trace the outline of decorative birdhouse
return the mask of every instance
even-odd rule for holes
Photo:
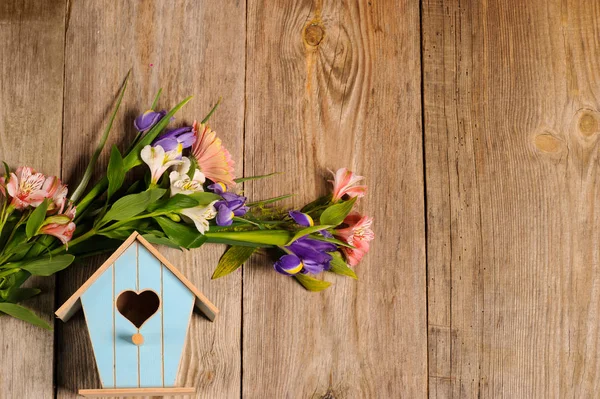
[[[219,310],[142,236],[135,231],[111,256],[56,312],[56,316],[66,323],[82,306],[90,336],[97,366],[103,389],[83,389],[78,392],[83,396],[158,395],[192,394],[196,389],[174,387],[191,316],[195,307],[213,321]]]

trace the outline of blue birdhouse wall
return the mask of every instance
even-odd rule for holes
[[[192,313],[195,305],[212,320],[218,311],[190,282],[153,247],[135,232],[96,273],[57,312],[57,316],[66,322],[76,310],[78,299],[83,309],[97,366],[103,388],[131,388],[174,387]]]

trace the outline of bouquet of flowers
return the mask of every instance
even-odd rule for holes
[[[17,303],[40,293],[39,289],[21,287],[31,275],[49,276],[69,266],[76,259],[113,250],[135,230],[151,243],[184,249],[196,248],[206,243],[229,244],[213,273],[213,278],[222,277],[236,270],[256,251],[264,248],[278,252],[273,270],[285,276],[292,276],[310,291],[322,291],[331,283],[312,277],[324,271],[357,278],[353,269],[369,249],[369,243],[374,237],[371,227],[372,219],[352,211],[356,200],[364,195],[367,186],[356,185],[363,178],[344,168],[334,172],[332,193],[295,210],[283,211],[270,205],[290,195],[250,203],[240,190],[240,182],[270,177],[271,175],[235,178],[234,162],[222,142],[206,123],[219,104],[199,123],[167,130],[176,112],[191,99],[185,99],[169,111],[155,111],[160,93],[156,97],[150,109],[135,119],[134,126],[138,133],[124,154],[112,146],[106,174],[92,188],[88,189],[94,166],[106,142],[127,85],[127,79],[119,94],[115,109],[81,181],[70,196],[66,185],[57,177],[44,175],[29,167],[20,167],[12,172],[4,162],[5,172],[0,179],[0,311],[45,328],[51,327],[33,312]],[[146,168],[146,178],[124,186],[126,174],[138,165]]]

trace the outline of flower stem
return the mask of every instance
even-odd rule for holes
[[[90,238],[95,235],[97,233],[95,229],[90,229],[89,231],[78,237],[70,241],[69,244],[71,247],[76,245]],[[67,250],[66,246],[63,245],[51,251],[50,254],[53,255],[61,254],[62,252],[66,252]]]

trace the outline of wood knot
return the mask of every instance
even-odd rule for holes
[[[578,126],[581,133],[586,136],[591,136],[599,130],[599,123],[596,117],[592,113],[588,112],[585,112],[580,116]]]
[[[312,23],[305,28],[304,33],[304,39],[306,43],[310,46],[315,47],[319,45],[324,38],[325,32],[324,28],[320,25],[316,23]]]
[[[534,139],[534,143],[537,149],[544,152],[551,153],[556,153],[560,151],[562,146],[562,142],[559,139],[548,133],[544,133],[537,135]]]

